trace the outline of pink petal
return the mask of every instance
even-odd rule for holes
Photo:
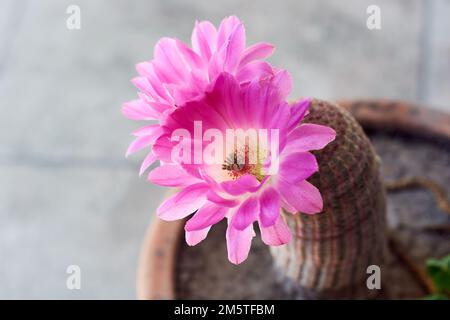
[[[285,95],[290,89],[290,84],[283,84],[282,77],[288,77],[287,73],[279,71],[275,76],[271,76],[264,79],[255,78],[247,85],[242,88],[245,109],[241,118],[245,116],[248,117],[249,126],[256,128],[266,128],[264,129],[276,128],[283,132],[285,131],[290,117],[290,109],[288,104],[285,100]],[[247,65],[247,67],[256,64],[265,65],[265,62],[257,61]]]
[[[215,44],[217,35],[217,32],[214,26],[208,21],[204,21],[200,22],[196,22],[191,38],[192,46],[193,50],[207,61],[211,58],[212,51],[216,48]]]
[[[281,198],[281,207],[288,212],[293,214],[297,213],[297,210],[292,206],[282,197]]]
[[[201,230],[193,231],[186,231],[185,233],[185,237],[186,243],[190,246],[195,246],[206,238],[208,233],[210,229],[210,227],[208,227],[206,228]]]
[[[167,64],[160,60],[153,60],[152,63],[153,68],[158,80],[152,80],[151,84],[154,89],[158,94],[159,99],[162,99],[173,106],[175,103],[167,86],[167,84],[184,84],[184,79],[177,76],[175,72],[170,70],[167,66]],[[156,97],[153,96],[157,102],[158,101]]]
[[[204,64],[200,56],[180,40],[176,39],[176,44],[178,49],[185,60],[192,69],[201,69],[204,65]]]
[[[194,214],[192,218],[188,220],[185,226],[185,231],[191,231],[200,230],[206,228],[215,224],[222,220],[229,209],[225,207],[222,207],[212,203],[207,203],[202,207]]]
[[[172,108],[173,106],[167,102],[160,103],[158,102],[151,101],[147,103],[153,108],[160,113],[163,113]]]
[[[144,136],[159,136],[159,131],[161,131],[161,126],[157,125],[149,125],[140,128],[134,131],[132,134],[133,135],[137,137]]]
[[[305,98],[294,103],[291,107],[291,118],[288,131],[290,131],[294,129],[300,122],[303,119],[307,112],[310,105],[311,100],[309,98]]]
[[[229,40],[225,45],[226,45],[224,61],[224,71],[228,72],[233,73],[237,67],[239,63],[241,55],[245,47],[245,31],[244,27],[242,23],[236,25],[231,34]]]
[[[174,187],[182,187],[202,182],[201,180],[191,175],[187,172],[181,167],[177,165],[166,164],[156,168],[150,172],[148,176],[148,180],[155,184],[163,186]]]
[[[193,130],[195,121],[202,121],[202,126],[203,132],[211,128],[221,130],[224,135],[228,128],[245,128],[246,123],[249,116],[244,113],[241,89],[239,85],[231,74],[227,73],[221,73],[216,80],[211,90],[204,95],[203,98],[188,102],[181,107],[174,110],[166,120],[165,127],[169,136],[175,130],[182,128],[187,130],[194,136]]]
[[[163,85],[163,81],[158,75],[155,66],[158,62],[154,60],[151,62],[144,62],[136,64],[136,69],[142,77],[133,78],[132,82],[142,91],[147,93],[156,101],[164,101],[171,104],[173,101],[169,94]]]
[[[168,110],[172,108],[172,105],[166,101],[158,102],[157,102],[152,98],[141,92],[137,93],[140,99],[144,101],[159,115],[158,120],[161,116],[161,114]]]
[[[139,75],[143,77],[150,77],[154,76],[154,73],[153,68],[151,62],[147,61],[145,61],[136,64],[135,68]]]
[[[198,93],[197,89],[192,87],[192,83],[188,82],[188,80],[185,82],[189,85],[187,86],[172,85],[168,85],[171,91],[171,94],[176,102],[176,106],[180,106],[185,104],[187,101],[194,100],[194,99],[198,94]],[[190,74],[187,75],[190,76]]]
[[[260,61],[256,61],[247,65],[242,71],[254,66],[260,66],[267,69],[269,76],[261,79],[258,74],[254,74],[255,78],[250,78],[251,82],[247,85],[241,87],[245,107],[240,118],[246,117],[250,127],[268,129],[272,128],[276,128],[284,131],[289,122],[290,114],[290,109],[288,104],[285,100],[285,95],[290,89],[290,83],[283,84],[282,78],[289,78],[287,73],[279,71],[274,75],[269,64]],[[243,76],[240,80],[244,80]]]
[[[167,93],[162,86],[161,80],[157,75],[154,68],[154,62],[145,62],[137,63],[136,68],[137,72],[143,77],[141,78],[136,78],[131,81],[144,92],[149,92],[151,97],[155,100],[158,101],[162,100],[166,101],[171,100]]]
[[[268,128],[278,128],[280,131],[279,136],[280,138],[279,145],[281,149],[284,144],[286,139],[285,138],[286,126],[287,128],[290,118],[289,107],[288,102],[282,101],[277,105],[274,106],[276,111],[272,112],[272,117],[268,117],[264,118],[265,123],[269,122],[268,123]],[[278,99],[274,99],[275,102]]]
[[[288,143],[286,148],[293,151],[298,151],[319,150],[325,147],[329,143],[335,139],[336,133],[332,128],[326,126],[306,123],[301,125],[292,132],[288,137]]]
[[[277,191],[271,187],[268,187],[261,195],[259,200],[260,202],[260,215],[259,219],[260,223],[263,227],[267,227],[272,226],[280,215],[280,200],[279,195]]]
[[[231,180],[223,182],[220,184],[224,191],[232,195],[239,195],[243,194],[247,192],[255,192],[259,188],[260,184],[256,177],[250,174],[247,174],[242,176],[235,180]]]
[[[278,182],[278,187],[277,189],[286,202],[296,210],[303,213],[308,214],[312,214],[321,212],[323,208],[323,203],[321,195],[318,189],[310,183],[306,181],[302,181],[295,184],[288,183],[280,179]]]
[[[223,72],[217,78],[211,91],[207,95],[205,99],[210,107],[204,115],[206,120],[211,120],[211,125],[215,124],[212,128],[222,129],[224,133],[227,128],[232,128],[232,126],[236,126],[240,128],[241,122],[244,117],[238,112],[243,109],[240,97],[240,88],[239,84],[231,74]]]
[[[131,80],[131,81],[140,91],[146,94],[155,99],[159,99],[159,95],[154,89],[152,85],[147,77],[136,77]]]
[[[154,70],[153,65],[151,61],[145,61],[143,62],[137,63],[135,67],[136,70],[141,77],[154,79],[155,80],[159,80]]]
[[[155,120],[159,118],[159,114],[153,110],[148,104],[141,100],[136,100],[125,103],[122,107],[122,111],[123,115],[130,119],[135,120]]]
[[[166,135],[163,135],[158,138],[155,142],[152,148],[153,153],[157,156],[158,159],[163,161],[166,162],[172,162],[172,156],[171,152],[173,147],[173,143],[170,140]]]
[[[288,70],[279,70],[275,75],[271,84],[280,90],[280,98],[281,100],[285,100],[290,93],[292,89],[292,79],[290,75],[287,71]]]
[[[273,70],[271,66],[266,62],[257,60],[259,61],[254,61],[247,64],[240,69],[236,74],[236,78],[239,83],[243,83],[250,82],[253,80],[257,80],[269,77],[273,75]]]
[[[212,55],[211,59],[209,60],[208,71],[208,78],[211,83],[213,83],[217,77],[219,73],[223,71],[223,53],[224,49],[223,49],[219,51],[215,51]]]
[[[229,207],[234,207],[238,205],[240,203],[236,200],[232,199],[226,199],[220,196],[216,193],[214,191],[210,190],[209,192],[208,190],[207,198],[209,201],[214,203],[220,206]]]
[[[165,126],[170,137],[173,131],[182,128],[186,129],[190,132],[192,137],[194,137],[194,121],[202,121],[203,132],[210,128],[222,130],[225,132],[225,128],[230,128],[227,123],[226,111],[233,106],[239,107],[239,86],[231,75],[227,74],[221,74],[217,79],[211,91],[206,93],[202,99],[187,102],[180,108],[176,108],[167,119]]]
[[[249,225],[245,230],[238,230],[233,227],[232,224],[229,224],[226,233],[227,246],[228,256],[229,261],[235,264],[239,264],[247,259],[250,250],[251,244],[252,239],[254,235],[253,226]]]
[[[250,197],[242,203],[240,207],[238,207],[232,218],[231,224],[238,230],[244,230],[256,220],[260,212],[259,203],[258,199],[255,197]]]
[[[198,165],[192,164],[181,164],[181,167],[187,172],[191,175],[195,177],[200,179],[205,180],[206,184],[210,182],[206,179],[204,177],[203,172],[202,174],[201,169]]]
[[[169,198],[162,203],[157,210],[157,213],[160,218],[167,221],[171,221],[181,219],[193,213],[203,205],[206,201],[206,194],[209,187],[206,184],[200,183],[199,184],[191,185],[185,188],[173,196]]]
[[[126,157],[127,157],[131,154],[136,152],[150,145],[155,141],[155,137],[153,136],[139,136],[141,137],[137,137],[129,146],[126,152]]]
[[[230,16],[223,19],[219,27],[217,38],[217,48],[220,48],[229,38],[232,32],[241,22],[236,16]]]
[[[175,82],[175,79],[182,81],[185,79],[188,70],[186,66],[178,53],[177,47],[176,43],[174,39],[166,38],[161,38],[155,46],[154,55],[154,61],[162,64],[166,72],[166,76],[170,73],[170,79]]]
[[[263,59],[268,57],[272,54],[274,50],[274,46],[272,44],[266,43],[258,43],[251,46],[244,50],[242,54],[240,62],[238,68],[239,69],[243,67],[250,62],[255,61],[253,60]]]
[[[157,160],[156,156],[151,152],[150,152],[143,161],[140,168],[139,175],[140,176]]]
[[[318,171],[318,164],[316,159],[314,155],[308,152],[298,152],[289,154],[281,160],[280,166],[278,174],[282,179],[286,181],[294,184],[308,178],[313,174]],[[288,146],[285,150],[294,152],[296,150],[289,147]]]
[[[282,245],[289,242],[291,239],[291,233],[288,227],[284,221],[282,216],[280,214],[276,221],[273,225],[268,227],[264,227],[260,221],[260,228],[262,241],[267,245],[276,246]]]

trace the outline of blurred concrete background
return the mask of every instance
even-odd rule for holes
[[[135,90],[129,81],[135,74],[134,64],[151,58],[155,42],[162,36],[178,37],[188,42],[195,19],[208,19],[218,24],[225,15],[236,14],[246,23],[248,44],[264,40],[275,44],[277,49],[270,62],[292,72],[295,87],[292,97],[303,95],[329,99],[363,97],[395,98],[421,102],[450,112],[450,0],[305,1],[238,1],[234,0],[206,1],[161,0],[157,1],[94,0],[46,1],[2,0],[0,8],[0,298],[134,298],[136,265],[141,239],[164,192],[136,176],[143,153],[126,160],[123,155],[132,137],[128,134],[138,125],[121,117],[120,104],[135,97]],[[66,285],[66,267],[73,264],[80,265],[82,272],[82,290],[67,290]],[[66,9],[71,3],[81,7],[81,30],[68,30]],[[368,30],[366,9],[371,3],[381,7],[381,30]]]

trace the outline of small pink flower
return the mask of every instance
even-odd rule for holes
[[[158,210],[159,217],[165,220],[175,220],[184,218],[194,213],[185,226],[186,240],[189,245],[195,245],[205,238],[211,226],[226,218],[228,222],[226,236],[229,260],[237,265],[247,258],[254,233],[253,223],[258,222],[263,242],[273,246],[282,245],[290,240],[291,234],[280,213],[282,208],[293,214],[300,212],[309,214],[321,212],[323,204],[319,190],[306,180],[319,169],[314,155],[309,151],[321,149],[336,138],[334,130],[328,127],[314,124],[299,124],[307,111],[310,101],[306,99],[290,105],[285,101],[291,87],[291,79],[286,71],[279,71],[272,76],[261,79],[257,77],[245,86],[241,86],[239,77],[225,72],[219,75],[211,88],[202,96],[196,100],[181,105],[163,120],[162,127],[163,132],[154,142],[154,153],[161,161],[161,165],[149,173],[149,180],[158,185],[181,188],[179,192],[162,203]],[[196,138],[195,122],[202,122],[201,137],[209,129],[216,129],[224,135],[228,129],[258,129],[277,130],[278,155],[274,158],[272,149],[262,159],[258,158],[254,164],[247,161],[253,142],[250,138],[241,153],[246,157],[244,163],[236,162],[236,153],[224,154],[220,164],[192,163],[192,156],[186,161],[173,160],[173,152],[178,143],[171,140],[175,131],[181,129],[189,133],[190,138],[182,142],[190,146],[201,143],[204,148],[209,144]],[[272,165],[274,159],[279,159],[279,166],[277,172],[269,172],[268,168]],[[209,51],[205,49],[205,58]],[[276,138],[270,136],[271,142]]]
[[[231,16],[222,21],[218,30],[208,21],[196,22],[191,38],[192,48],[177,39],[163,38],[155,45],[153,60],[140,63],[136,66],[139,76],[131,80],[139,90],[139,99],[124,104],[122,110],[124,115],[133,120],[151,120],[162,121],[177,107],[202,95],[216,79],[221,72],[227,72],[234,75],[239,84],[244,85],[255,79],[259,79],[274,75],[275,71],[270,65],[262,60],[272,54],[274,47],[267,43],[258,43],[246,48],[246,40],[244,26],[237,17]],[[127,155],[152,145],[162,133],[160,125],[155,124],[144,127],[133,133],[136,137],[127,150]],[[143,162],[140,171],[140,175],[157,159],[151,151]]]

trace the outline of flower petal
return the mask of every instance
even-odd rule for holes
[[[145,94],[146,93],[139,92],[137,93],[140,99],[144,101],[157,113],[159,119],[163,118],[162,117],[163,113],[172,108],[172,105],[166,101],[163,101],[157,102],[153,99]]]
[[[266,78],[274,74],[273,69],[267,62],[257,60],[249,63],[242,67],[236,74],[236,78],[239,83],[244,83]]]
[[[259,203],[258,198],[254,197],[250,197],[242,203],[240,207],[238,207],[234,214],[232,218],[231,225],[238,230],[244,230],[256,220],[260,212]]]
[[[164,102],[171,104],[173,103],[173,99],[170,96],[166,89],[163,85],[163,80],[159,77],[165,75],[160,72],[158,73],[155,67],[159,62],[153,60],[152,62],[142,62],[137,64],[136,67],[137,72],[142,76],[135,78],[132,81],[141,91],[146,93],[156,101],[159,103]],[[160,107],[156,106],[155,105],[155,109],[162,111]],[[163,79],[167,81],[169,79]]]
[[[182,81],[186,79],[187,72],[188,70],[182,59],[180,57],[175,40],[170,38],[161,38],[155,46],[154,53],[154,62],[161,63],[164,67],[165,75],[168,82],[175,82]]]
[[[177,47],[183,57],[188,64],[192,69],[201,69],[204,65],[204,64],[200,56],[194,51],[181,41],[177,39],[175,39]]]
[[[151,171],[148,176],[148,180],[155,184],[163,186],[174,187],[182,187],[202,182],[201,180],[191,175],[187,172],[181,167],[177,165],[166,164],[158,167]]]
[[[232,224],[229,224],[226,233],[227,246],[228,256],[228,260],[234,264],[239,264],[247,259],[250,250],[251,244],[252,239],[254,235],[253,226],[249,225],[245,230],[238,230],[233,227]]]
[[[155,142],[152,148],[153,153],[157,156],[158,159],[163,161],[166,162],[172,162],[172,149],[174,146],[167,135],[163,135],[158,138]]]
[[[314,155],[308,152],[297,152],[290,154],[286,155],[281,161],[279,170],[278,175],[284,180],[290,183],[294,184],[308,178],[313,174],[319,170],[318,164],[316,159]],[[289,147],[284,149],[295,151]]]
[[[276,246],[282,245],[289,242],[292,237],[291,233],[288,227],[284,221],[282,216],[280,214],[276,221],[273,225],[268,227],[264,227],[261,222],[259,223],[261,234],[262,241],[267,245]]]
[[[186,243],[190,246],[195,246],[206,238],[208,233],[210,229],[210,227],[208,227],[206,228],[201,230],[191,231],[186,231],[185,233],[185,237]]]
[[[167,221],[171,221],[181,219],[193,213],[201,207],[206,201],[206,195],[208,188],[207,184],[200,183],[198,184],[190,185],[179,192],[173,196],[169,198],[162,203],[157,210],[157,213],[160,218]]]
[[[192,218],[188,220],[185,226],[185,231],[193,231],[200,230],[213,225],[217,223],[222,220],[229,209],[228,208],[219,206],[213,203],[207,203],[202,207],[194,214]]]
[[[132,83],[142,92],[156,100],[159,99],[159,95],[155,90],[149,80],[149,78],[140,76],[141,77],[136,77],[131,80]]]
[[[161,126],[156,124],[154,125],[150,125],[142,127],[134,131],[132,134],[133,135],[137,137],[144,136],[154,135],[158,132],[156,131],[161,131],[162,134]],[[156,135],[159,136],[159,135],[160,134]]]
[[[263,59],[268,57],[272,54],[274,50],[274,46],[272,44],[261,42],[262,43],[257,43],[251,46],[244,50],[242,54],[240,62],[238,67],[239,69],[243,67],[250,62],[255,61],[253,60]]]
[[[129,146],[126,152],[126,157],[127,157],[131,154],[136,152],[150,145],[155,142],[155,137],[150,135],[151,136],[141,136],[136,138]]]
[[[163,87],[161,81],[155,71],[153,62],[144,61],[136,65],[136,70],[142,78],[136,78],[132,80],[134,84],[144,92],[148,92],[153,99],[157,101],[161,98],[166,101],[170,98],[168,97],[167,93]]]
[[[280,200],[278,192],[272,187],[268,187],[261,195],[259,200],[260,202],[260,215],[259,219],[260,223],[263,227],[268,227],[274,225],[280,215]]]
[[[151,151],[145,158],[142,163],[140,168],[139,175],[140,177],[157,159],[156,157]]]
[[[307,123],[301,125],[292,132],[290,134],[288,137],[288,142],[286,148],[293,151],[300,151],[319,150],[325,147],[329,143],[335,139],[336,133],[332,128],[323,125],[311,124]]]
[[[235,16],[230,16],[223,19],[220,24],[217,35],[217,48],[219,48],[227,42],[231,34],[235,29],[238,25],[242,24],[240,20]]]
[[[298,211],[307,214],[313,214],[321,212],[323,208],[323,201],[320,193],[318,189],[310,183],[306,181],[302,181],[295,184],[292,184],[282,180],[283,179],[279,179],[277,189],[281,195],[287,203]]]
[[[305,98],[298,101],[293,104],[290,109],[291,118],[290,119],[288,131],[290,131],[294,129],[300,122],[303,119],[307,112],[310,105],[311,100],[309,98]]]
[[[224,69],[222,70],[229,72],[234,72],[238,65],[240,60],[241,55],[245,47],[245,31],[243,23],[238,23],[234,28],[229,38],[229,40],[225,45]]]
[[[232,199],[227,199],[220,196],[215,192],[213,190],[209,190],[207,194],[207,199],[211,202],[215,203],[218,205],[226,207],[234,207],[238,205],[240,203],[236,200]]]
[[[235,180],[231,180],[225,181],[220,184],[224,191],[231,195],[239,195],[243,194],[247,192],[255,192],[259,187],[261,183],[256,179],[256,177],[250,174],[247,174],[242,176]]]
[[[291,76],[288,71],[283,69],[284,70],[279,70],[275,75],[272,81],[272,85],[277,88],[279,88],[280,100],[285,100],[291,92],[292,88],[292,80]]]
[[[281,207],[286,211],[293,214],[297,213],[297,210],[291,205],[282,197],[281,198]]]
[[[154,110],[145,102],[139,99],[125,103],[122,107],[122,112],[124,116],[132,120],[155,120],[159,118],[159,114]]]
[[[191,38],[192,46],[193,50],[198,54],[207,61],[211,58],[212,51],[216,49],[215,45],[217,34],[215,27],[208,21],[202,21],[200,22],[196,22]]]

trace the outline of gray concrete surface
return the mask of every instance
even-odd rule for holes
[[[2,0],[0,9],[0,298],[134,298],[135,272],[140,242],[164,191],[138,178],[137,173],[142,154],[124,160],[124,153],[131,138],[128,133],[137,125],[121,117],[120,104],[135,97],[135,90],[129,81],[135,74],[134,64],[151,57],[154,43],[162,36],[175,36],[187,41],[195,19],[209,19],[217,24],[225,15],[236,14],[245,22],[249,43],[265,40],[278,46],[271,62],[292,72],[295,87],[292,97],[303,95],[328,99],[362,97],[383,97],[420,101],[450,112],[450,44],[449,31],[450,2],[445,0],[421,1],[359,1],[239,1],[235,0],[201,1],[49,0]],[[80,265],[82,272],[82,290],[67,290],[66,285],[66,267],[72,264]],[[382,29],[371,31],[366,28],[366,8],[371,3],[381,7]],[[68,30],[66,9],[71,3],[81,7],[81,30]]]

